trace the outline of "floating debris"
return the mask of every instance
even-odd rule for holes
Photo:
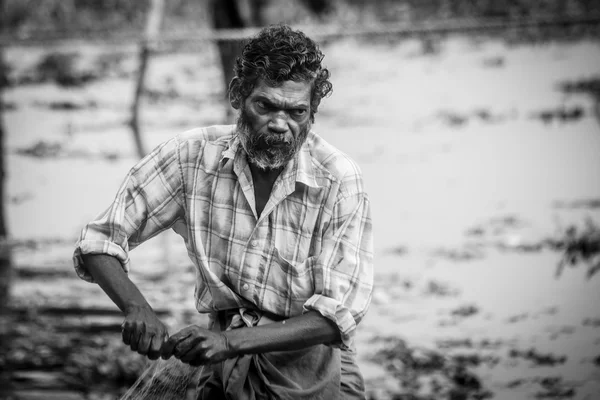
[[[528,317],[529,319],[529,314],[525,313],[520,314],[511,316],[508,318],[506,320],[507,323],[516,323],[527,319]]]
[[[53,110],[58,110],[71,111],[80,110],[84,109],[97,108],[98,106],[97,102],[92,100],[85,102],[76,102],[72,100],[58,100],[45,103],[37,103],[38,106],[50,108],[48,109]]]
[[[424,295],[429,295],[443,297],[454,297],[460,295],[460,290],[456,289],[445,283],[433,280],[430,280],[426,285],[424,291]]]
[[[482,362],[483,358],[477,355],[462,355],[450,356],[434,350],[408,346],[404,340],[394,337],[375,338],[384,342],[385,347],[373,356],[371,360],[382,366],[398,380],[402,389],[400,393],[395,393],[392,398],[399,399],[483,399],[494,397],[492,393],[484,387],[480,379],[470,368]]]
[[[582,325],[586,326],[599,327],[600,327],[600,318],[587,318],[583,320]]]
[[[451,312],[452,316],[464,318],[475,315],[475,314],[479,313],[479,308],[475,305],[465,305],[459,307]]]
[[[541,399],[548,398],[556,399],[559,398],[571,398],[575,396],[576,392],[573,384],[567,383],[560,377],[547,377],[539,379],[538,383],[541,387],[541,390],[535,393],[535,398]]]
[[[483,250],[483,245],[476,243],[468,243],[459,248],[439,248],[433,251],[432,253],[434,256],[443,258],[452,261],[457,262],[479,260],[485,258],[485,254]]]
[[[484,59],[483,62],[483,66],[489,68],[500,68],[505,66],[505,58],[502,56],[497,56],[493,57],[489,57]]]
[[[38,158],[55,158],[60,156],[63,152],[63,147],[61,143],[57,142],[51,142],[40,140],[29,147],[21,148],[16,150],[16,153],[22,155]]]
[[[37,83],[49,81],[53,81],[60,86],[69,87],[78,87],[90,82],[99,78],[98,74],[91,71],[84,71],[76,69],[76,64],[81,55],[75,52],[62,53],[57,52],[48,54],[44,57],[36,67],[34,73],[34,82]]]
[[[438,340],[436,343],[437,347],[441,349],[462,348],[473,348],[473,341],[469,338],[462,339],[450,339]]]
[[[585,114],[584,108],[578,105],[570,107],[568,107],[564,106],[554,108],[546,109],[536,112],[532,114],[532,118],[536,118],[541,120],[546,125],[550,124],[554,122],[565,123],[570,122],[577,121],[582,118]]]
[[[572,225],[563,230],[563,234],[561,238],[548,241],[549,244],[555,248],[563,251],[563,256],[559,262],[555,274],[557,278],[560,277],[565,267],[568,266],[574,267],[581,263],[586,264],[588,268],[586,278],[591,279],[600,269],[600,228],[589,216],[585,221],[585,225],[582,229]]]
[[[564,364],[567,360],[567,356],[564,355],[558,356],[551,353],[544,354],[540,352],[534,348],[527,350],[510,349],[509,353],[509,357],[514,358],[522,358],[531,361],[533,366],[554,366],[558,364]]]
[[[560,201],[555,202],[554,205],[555,208],[572,209],[600,209],[600,198],[592,198],[590,199],[583,199],[575,200],[570,202]]]
[[[586,94],[590,95],[596,99],[600,99],[600,77],[594,77],[589,79],[584,79],[576,81],[568,81],[564,82],[559,85],[561,91],[568,94]]]
[[[402,245],[398,245],[388,250],[388,251],[390,254],[401,255],[405,255],[408,253],[408,249],[407,247]]]

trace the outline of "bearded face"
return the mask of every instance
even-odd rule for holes
[[[283,168],[295,155],[300,149],[306,138],[311,127],[310,123],[304,126],[298,133],[297,137],[286,137],[276,133],[268,133],[254,130],[245,107],[242,107],[237,122],[237,130],[240,140],[242,146],[246,152],[249,162],[263,170],[276,169]]]
[[[286,81],[281,85],[274,88],[261,81],[239,108],[239,116],[237,122],[237,130],[241,144],[247,154],[248,161],[262,170],[269,170],[282,168],[292,159],[302,146],[311,128],[310,115],[310,94],[311,86],[309,82]]]

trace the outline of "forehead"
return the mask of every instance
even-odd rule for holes
[[[284,81],[280,86],[274,87],[270,86],[263,80],[259,80],[249,97],[252,98],[264,97],[274,103],[302,105],[308,105],[310,101],[311,87],[311,82]]]

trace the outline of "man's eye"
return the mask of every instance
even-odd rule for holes
[[[263,110],[266,110],[268,108],[266,104],[262,101],[257,101],[256,103],[257,107]]]
[[[294,116],[302,116],[306,114],[307,110],[305,109],[295,109],[291,111]]]

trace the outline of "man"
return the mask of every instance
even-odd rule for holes
[[[321,66],[323,55],[311,38],[286,26],[266,27],[246,45],[234,68],[236,74],[230,85],[230,102],[240,112],[236,126],[217,126],[189,131],[165,142],[131,169],[111,206],[83,230],[74,255],[75,268],[82,278],[98,284],[124,313],[123,340],[133,350],[151,359],[175,357],[191,365],[204,365],[198,389],[199,399],[305,398],[309,399],[364,398],[364,383],[355,362],[353,339],[356,327],[365,314],[370,303],[373,281],[371,224],[369,200],[363,189],[361,173],[354,162],[310,130],[321,99],[332,91],[328,70]],[[190,326],[171,336],[127,274],[129,267],[128,251],[149,238],[170,227],[183,237],[190,257],[197,269],[195,295],[198,312],[210,313],[210,327]]]

